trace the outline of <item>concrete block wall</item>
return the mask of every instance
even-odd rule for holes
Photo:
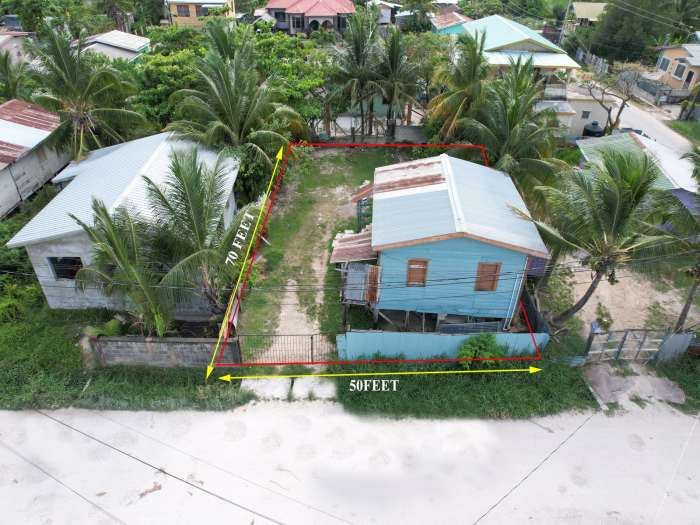
[[[94,340],[93,345],[100,359],[101,364],[105,366],[114,365],[147,366],[166,368],[182,367],[195,368],[205,367],[209,364],[212,352],[217,340],[212,338],[165,338],[123,336],[125,337],[99,337]]]

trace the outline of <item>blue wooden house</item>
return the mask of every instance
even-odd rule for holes
[[[534,225],[515,214],[513,208],[525,210],[526,206],[508,175],[495,169],[444,155],[376,168],[373,183],[366,183],[352,197],[358,202],[372,201],[371,223],[359,233],[342,233],[335,239],[331,261],[339,265],[344,274],[343,301],[347,304],[364,304],[376,315],[395,320],[397,312],[421,314],[434,314],[438,324],[448,316],[463,323],[498,322],[498,329],[507,329],[517,312],[530,260],[535,257],[548,258],[547,250]]]

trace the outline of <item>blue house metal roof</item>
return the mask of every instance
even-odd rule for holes
[[[533,224],[517,216],[511,208],[527,209],[509,175],[497,170],[442,154],[435,157],[376,168],[373,192],[372,247],[375,251],[457,237],[466,237],[536,256],[548,257],[547,249]]]

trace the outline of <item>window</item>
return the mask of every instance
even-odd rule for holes
[[[590,118],[591,111],[587,111],[583,110],[582,113],[581,117],[582,119],[586,119]]]
[[[663,56],[660,60],[659,64],[658,69],[663,71],[667,71],[670,64],[670,59]]]
[[[48,260],[56,279],[67,279],[74,280],[77,273],[83,267],[82,262],[80,257],[49,257]]]
[[[178,5],[176,6],[177,10],[177,16],[184,17],[189,17],[190,15],[189,5]]]
[[[477,276],[475,288],[476,291],[494,291],[497,289],[501,266],[501,263],[478,263]]]
[[[686,66],[683,64],[678,64],[675,69],[673,75],[675,78],[682,79],[686,69]]]
[[[208,8],[200,5],[196,5],[195,7],[196,11],[196,16],[199,17],[203,17],[208,15]]]
[[[283,22],[285,21],[286,13],[283,11],[276,11],[274,14],[275,19],[279,22]]]
[[[428,260],[422,259],[408,259],[407,280],[407,286],[412,287],[424,287],[426,283],[427,274]]]
[[[346,27],[347,21],[345,16],[338,16],[337,21],[337,25],[338,29],[342,31],[342,30],[346,29]]]
[[[302,21],[302,17],[296,16],[292,18],[293,26],[294,29],[302,29],[303,27]]]

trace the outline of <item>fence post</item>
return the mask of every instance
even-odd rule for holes
[[[311,343],[311,362],[315,361],[314,360],[314,334],[310,335]]]
[[[618,346],[617,352],[615,356],[615,361],[619,360],[619,357],[621,353],[629,333],[629,330],[626,330]]]
[[[636,361],[645,343],[649,333],[649,330],[645,330],[644,335],[641,340],[639,344],[637,352],[634,359]]]
[[[589,334],[586,345],[586,349],[585,352],[584,357],[587,357],[589,353],[595,336],[596,330],[594,326],[594,323],[591,323]]]

